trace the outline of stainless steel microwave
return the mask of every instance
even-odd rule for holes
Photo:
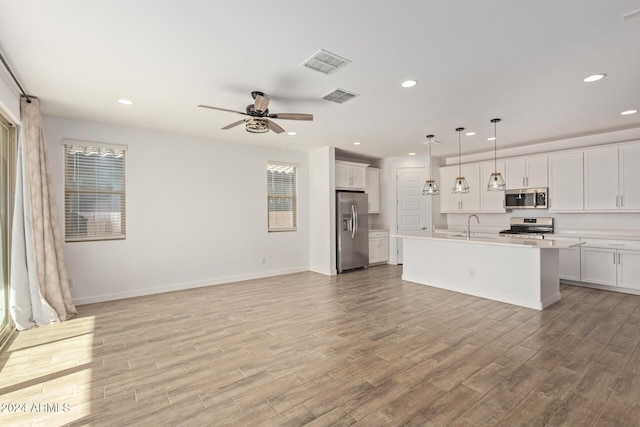
[[[537,188],[533,189],[505,190],[505,208],[508,209],[531,209],[530,208],[545,209],[548,207],[548,188]]]

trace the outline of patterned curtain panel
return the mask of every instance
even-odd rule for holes
[[[10,311],[17,329],[21,330],[66,320],[77,313],[70,294],[63,249],[63,240],[45,146],[39,100],[22,98],[21,103],[22,124],[18,145],[15,208],[14,220],[12,232],[12,253],[10,287]]]

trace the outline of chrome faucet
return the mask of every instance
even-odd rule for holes
[[[473,215],[469,215],[467,223],[466,239],[469,240],[470,240],[470,221],[472,217],[475,217],[477,221],[478,224],[480,224],[479,217],[475,214],[471,214]]]

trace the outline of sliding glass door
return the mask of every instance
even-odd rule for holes
[[[11,222],[13,198],[15,162],[16,145],[16,129],[0,112],[0,286],[0,343],[5,339],[10,331],[10,323],[8,305],[9,264]]]

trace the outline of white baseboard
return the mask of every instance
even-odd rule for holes
[[[213,279],[205,281],[182,283],[151,288],[142,289],[124,292],[99,295],[81,298],[74,298],[74,304],[78,306],[95,303],[129,298],[163,293],[182,290],[211,286],[248,280],[264,278],[282,275],[309,271],[309,267],[298,267],[289,269],[234,276]]]

